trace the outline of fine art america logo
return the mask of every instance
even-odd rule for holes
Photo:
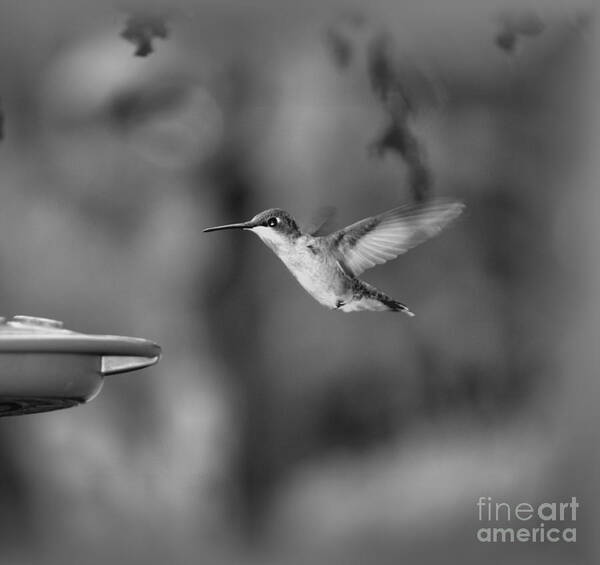
[[[580,506],[575,496],[568,502],[545,502],[535,505],[525,502],[514,504],[493,501],[490,496],[479,497],[476,504],[478,519],[480,524],[476,536],[479,542],[503,542],[513,543],[517,542],[546,543],[564,542],[571,543],[576,542],[576,528],[577,510]]]

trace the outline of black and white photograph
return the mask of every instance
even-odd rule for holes
[[[0,0],[0,565],[592,565],[600,562],[600,146],[600,28],[595,0]]]

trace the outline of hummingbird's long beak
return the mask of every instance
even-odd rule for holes
[[[220,230],[233,229],[249,229],[255,226],[250,220],[246,222],[236,223],[223,225],[204,229],[203,232],[208,232]]]

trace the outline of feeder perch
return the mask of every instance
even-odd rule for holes
[[[9,320],[0,317],[0,416],[22,415],[67,408],[90,401],[101,391],[105,376],[141,369],[153,365],[159,360],[161,349],[157,344],[144,339],[120,336],[83,334],[65,329],[61,321],[29,316],[15,316]]]

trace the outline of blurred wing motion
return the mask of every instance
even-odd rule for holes
[[[333,247],[338,249],[338,259],[343,268],[355,276],[372,267],[392,259],[439,233],[444,227],[461,213],[464,207],[461,203],[444,200],[434,200],[422,205],[405,205],[359,221],[336,232],[327,237]]]
[[[325,234],[328,228],[333,222],[336,212],[336,208],[333,206],[323,206],[317,210],[308,223],[303,228],[304,232],[312,236],[321,236]]]

